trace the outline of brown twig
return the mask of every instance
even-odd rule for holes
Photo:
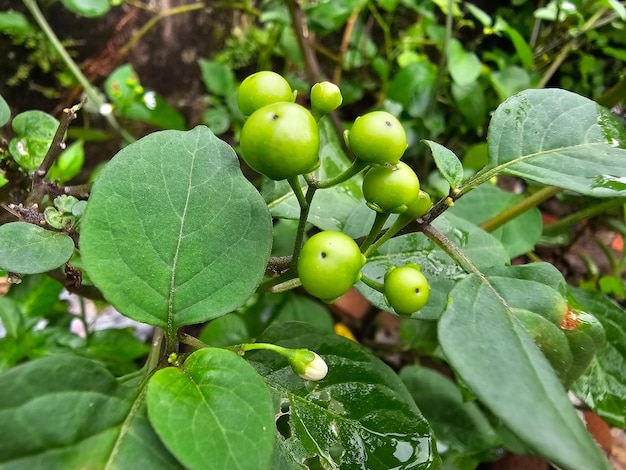
[[[31,192],[26,201],[28,207],[36,205],[40,202],[44,195],[53,193],[55,190],[62,191],[58,195],[67,193],[54,184],[45,182],[44,178],[58,157],[66,147],[64,140],[66,132],[71,122],[77,117],[76,112],[82,108],[84,101],[69,108],[64,109],[56,132],[49,149],[39,167],[35,171],[32,176]]]

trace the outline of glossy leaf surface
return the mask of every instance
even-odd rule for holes
[[[498,281],[496,287],[489,276],[482,279],[474,274],[459,282],[450,293],[449,304],[439,323],[439,338],[442,349],[449,363],[476,397],[480,400],[520,439],[532,449],[560,467],[576,470],[611,468],[577,415],[555,373],[543,355],[513,315],[511,307],[521,307],[533,311],[531,303],[538,305],[548,304],[561,294],[555,290],[544,290],[546,283],[538,279],[553,277],[552,285],[558,285],[563,281],[557,270],[549,265],[536,264],[522,267],[511,267],[508,277],[501,268],[493,279]],[[518,278],[524,282],[510,282]]]
[[[374,253],[368,257],[368,261],[362,271],[364,275],[381,283],[387,269],[392,266],[402,266],[408,263],[414,263],[420,266],[430,285],[430,297],[425,307],[412,315],[416,318],[438,319],[446,306],[448,294],[456,282],[465,277],[465,272],[445,253],[424,235],[420,233],[412,233],[391,240],[384,244]],[[503,247],[496,239],[473,224],[447,212],[432,222],[434,226],[460,247],[463,253],[480,266],[497,266],[505,264],[510,260]],[[360,282],[355,286],[372,304],[381,309],[393,312],[386,304],[381,293]]]
[[[291,348],[307,348],[318,353],[329,366],[328,376],[320,382],[307,382],[296,375],[283,357],[266,351],[249,352],[245,355],[265,379],[272,393],[278,421],[280,452],[289,456],[294,468],[296,464],[305,464],[334,469],[424,469],[437,468],[438,459],[429,427],[402,382],[391,369],[358,344],[332,333],[324,333],[304,323],[293,322],[274,326],[267,330],[260,340]]]
[[[489,167],[543,184],[557,186],[587,195],[606,197],[626,194],[624,191],[615,191],[599,186],[596,181],[598,176],[615,177],[626,177],[626,131],[616,117],[593,101],[571,92],[558,89],[534,89],[521,92],[508,99],[498,107],[493,116],[488,133],[490,160]]]
[[[573,389],[580,398],[598,414],[611,424],[622,428],[626,426],[626,316],[624,310],[601,293],[584,291],[579,289],[570,288],[569,293],[585,310],[594,315],[601,323],[605,329],[607,340],[604,346],[600,349],[587,370],[574,384]]]
[[[466,456],[478,456],[489,451],[500,444],[498,436],[481,410],[476,403],[466,400],[461,391],[452,381],[434,370],[415,365],[403,367],[399,375],[432,428],[438,443],[446,445],[447,453]]]
[[[217,138],[204,126],[187,132],[165,131],[152,134],[125,148],[109,162],[94,185],[82,223],[81,238],[81,253],[89,275],[108,300],[122,313],[138,321],[174,329],[182,325],[202,322],[234,310],[249,298],[262,278],[269,255],[272,237],[270,216],[260,195],[241,173],[236,155],[228,145]]]
[[[12,222],[0,226],[0,269],[21,274],[33,274],[46,272],[61,266],[69,260],[74,250],[74,242],[68,235],[47,230],[39,226],[24,222]]]
[[[183,369],[170,367],[157,371],[150,381],[147,397],[149,416],[156,430],[168,447],[188,468],[209,470],[236,469],[268,469],[272,454],[274,442],[274,416],[271,397],[264,382],[250,365],[235,353],[223,349],[205,348],[192,353],[183,364]]]
[[[36,360],[9,370],[0,375],[0,430],[4,438],[0,441],[0,467],[29,470],[33,469],[72,468],[115,469],[132,468],[177,469],[181,467],[161,443],[147,420],[141,376],[131,376],[117,381],[102,365],[87,359],[65,355],[58,355]]]

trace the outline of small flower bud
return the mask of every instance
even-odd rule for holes
[[[328,367],[324,360],[317,354],[306,349],[300,349],[298,350],[292,350],[289,358],[289,362],[294,372],[305,380],[316,381],[324,379],[328,372]]]

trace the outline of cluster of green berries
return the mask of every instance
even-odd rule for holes
[[[328,82],[318,83],[312,87],[310,95],[311,111],[295,102],[296,94],[281,75],[267,70],[250,75],[242,82],[238,91],[238,105],[243,114],[248,117],[241,131],[240,146],[242,158],[250,168],[274,180],[284,180],[311,173],[319,167],[320,136],[317,121],[324,115],[338,108],[342,102],[341,92],[335,84]],[[374,111],[357,118],[350,130],[343,133],[346,143],[354,155],[368,169],[363,180],[363,193],[368,206],[379,213],[399,213],[406,221],[425,215],[432,205],[429,195],[420,189],[419,179],[410,166],[400,161],[407,147],[407,138],[403,126],[393,115],[384,111]],[[349,236],[337,231],[324,231],[313,236],[304,243],[297,264],[298,275],[303,287],[311,294],[329,303],[344,294],[361,278],[361,270],[367,260],[357,243]],[[383,292],[386,302],[399,314],[408,315],[425,306],[429,295],[428,281],[417,265],[408,264],[401,267],[391,267],[385,275]]]

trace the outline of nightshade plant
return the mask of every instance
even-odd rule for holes
[[[66,110],[60,124],[39,126],[50,119],[39,114],[17,115],[12,122],[18,139],[9,146],[10,157],[25,170],[32,169],[32,190],[25,204],[5,206],[21,220],[0,226],[0,266],[15,279],[64,267],[75,291],[91,285],[126,317],[157,327],[148,359],[140,370],[115,375],[86,345],[19,364],[28,354],[5,360],[0,380],[0,465],[7,468],[164,468],[241,469],[356,468],[379,469],[437,468],[453,436],[441,431],[445,422],[438,410],[455,409],[471,437],[451,449],[460,458],[478,457],[501,445],[539,454],[563,469],[611,468],[567,398],[566,389],[572,389],[600,414],[617,423],[626,421],[624,380],[611,376],[615,353],[626,344],[612,325],[624,325],[623,311],[605,298],[569,287],[556,268],[544,262],[512,267],[509,261],[520,245],[533,247],[539,236],[528,231],[488,233],[466,219],[465,194],[506,199],[489,181],[502,172],[544,185],[533,204],[561,189],[595,197],[623,197],[626,174],[626,133],[621,122],[593,101],[560,89],[523,91],[502,103],[493,115],[488,133],[489,163],[468,180],[459,159],[449,149],[428,140],[437,168],[450,186],[449,194],[435,203],[413,183],[413,198],[404,195],[400,204],[365,203],[361,188],[363,170],[396,172],[405,137],[400,122],[384,113],[362,116],[345,140],[360,158],[350,162],[323,112],[333,107],[317,106],[312,127],[319,131],[305,150],[318,149],[320,165],[284,165],[307,174],[283,173],[279,162],[255,167],[270,174],[260,192],[243,176],[235,151],[203,125],[189,131],[169,130],[153,133],[123,148],[102,170],[88,195],[83,187],[61,187],[44,179],[60,152],[66,129],[80,106]],[[273,295],[286,301],[304,269],[311,292],[329,302],[353,284],[376,307],[417,320],[437,320],[440,353],[473,401],[464,403],[453,383],[413,365],[397,374],[358,343],[304,322],[278,322],[269,326],[262,314]],[[8,296],[0,301],[0,314],[9,334],[0,344],[4,351],[17,351],[33,326],[18,298]],[[347,257],[349,279],[339,292],[316,291],[315,276],[333,276],[335,240],[354,246]],[[286,257],[272,256],[273,220],[297,220],[292,253]],[[329,237],[328,244],[301,250],[311,225]],[[286,137],[265,127],[250,132],[260,140]],[[181,331],[182,326],[210,323],[198,338]],[[265,104],[250,114],[272,112],[280,119],[281,102]],[[0,101],[0,125],[10,120],[7,105]],[[372,148],[389,150],[389,159],[371,154]],[[264,157],[253,148],[255,163]],[[276,132],[287,133],[288,123]]]

